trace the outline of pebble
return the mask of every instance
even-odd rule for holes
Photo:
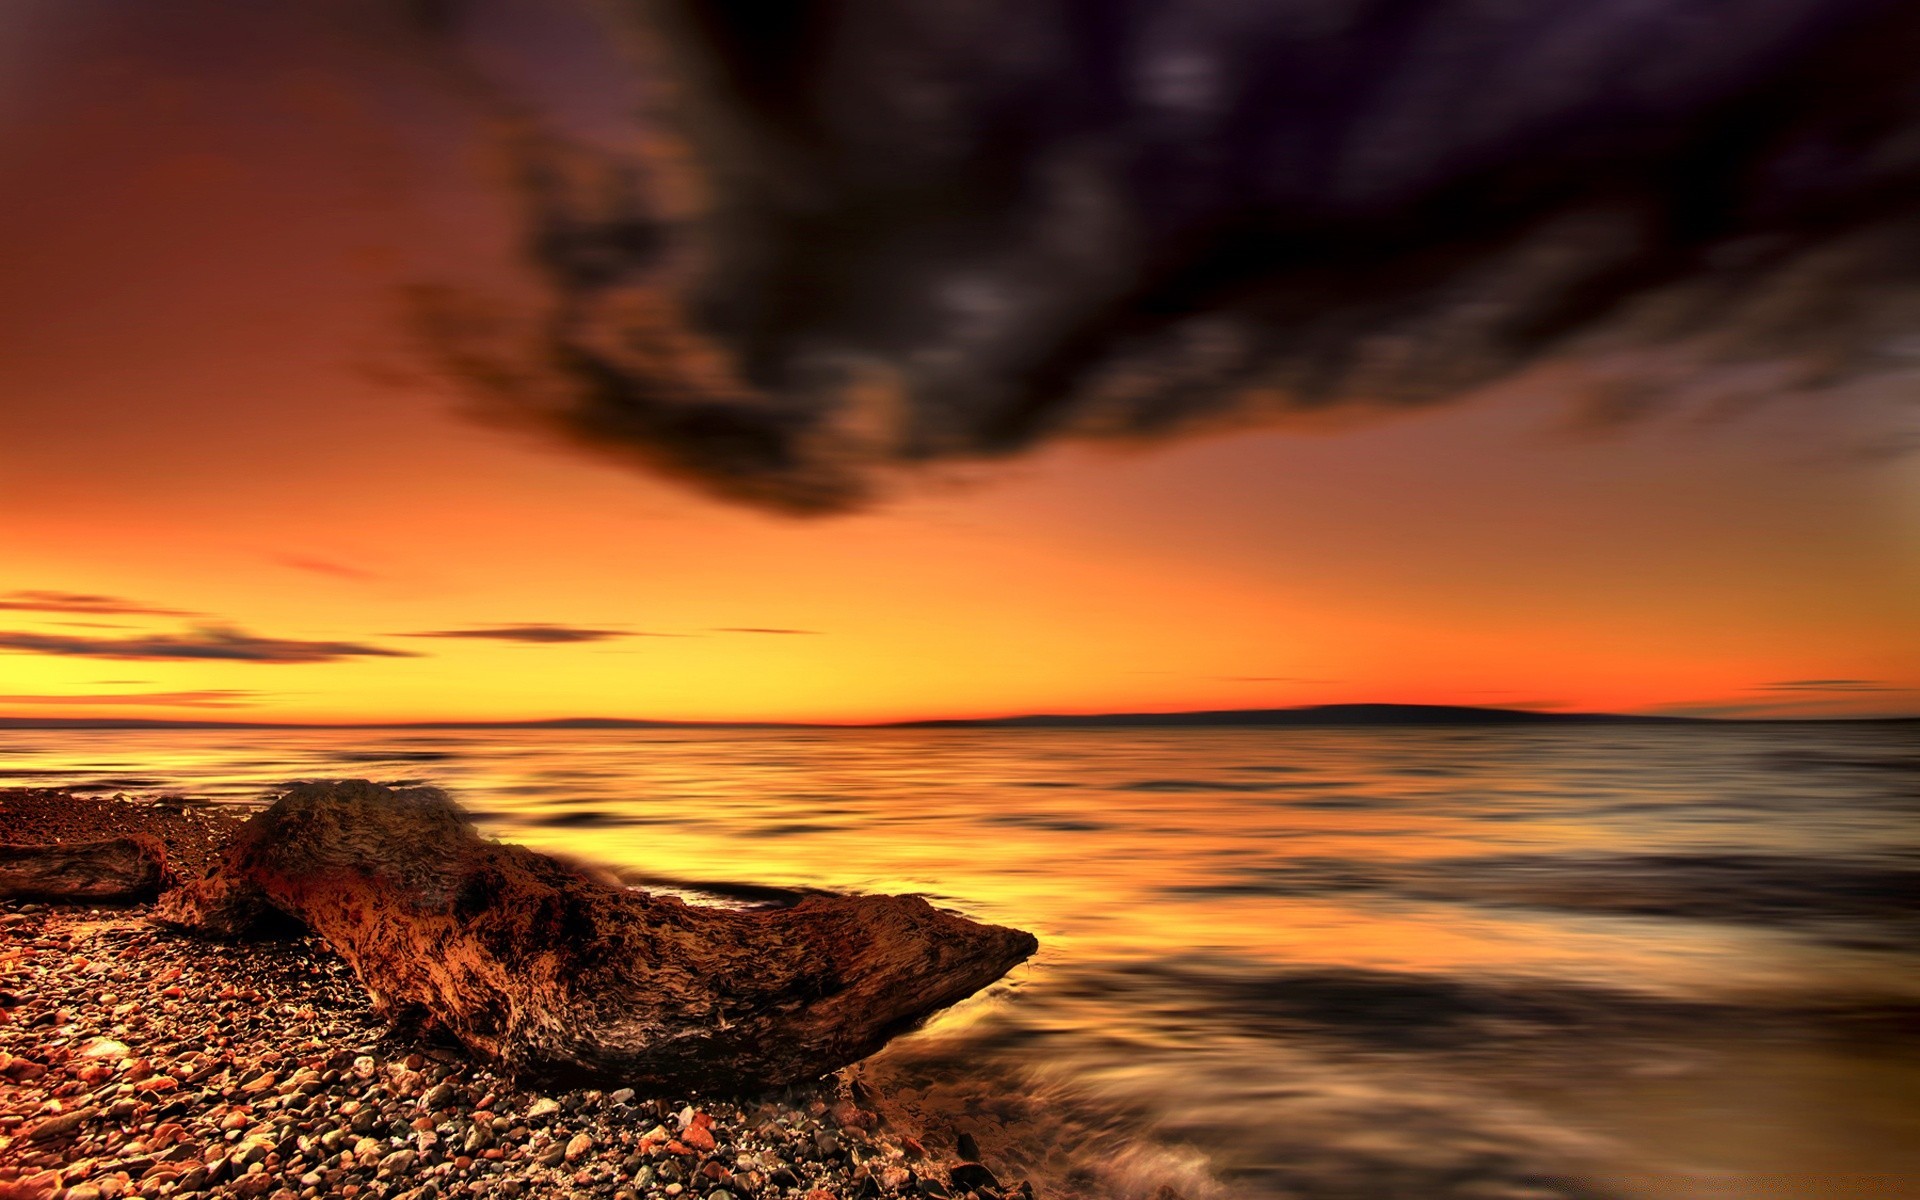
[[[473,1200],[590,1196],[641,1200],[696,1195],[705,1200],[841,1200],[948,1195],[946,1169],[922,1156],[924,1141],[877,1118],[881,1100],[841,1076],[749,1104],[615,1089],[530,1092],[486,1063],[396,1039],[343,962],[313,938],[215,945],[153,925],[139,908],[88,911],[0,901],[0,1182],[0,1200],[136,1200],[147,1197],[240,1197],[249,1200]],[[971,1162],[955,1168],[951,1193],[989,1200],[1022,1193]],[[225,818],[182,809],[200,852]],[[88,838],[115,832],[110,819],[80,821]]]

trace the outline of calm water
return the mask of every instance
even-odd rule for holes
[[[1674,729],[661,732],[0,732],[0,781],[146,793],[180,791],[243,805],[286,779],[354,776],[447,786],[499,837],[606,861],[647,883],[911,892],[1041,937],[1037,960],[869,1062],[869,1077],[931,1127],[974,1131],[991,1162],[1016,1164],[1053,1196],[1149,1197],[1162,1183],[1199,1197],[1920,1197],[1920,733],[1914,726],[1796,726]]]

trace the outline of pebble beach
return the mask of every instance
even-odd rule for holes
[[[235,944],[207,942],[150,922],[144,906],[87,909],[0,901],[0,1200],[84,1200],[169,1196],[437,1200],[441,1197],[705,1197],[709,1200],[844,1200],[895,1195],[991,1199],[1033,1194],[1029,1184],[995,1176],[964,1132],[927,1128],[864,1084],[856,1066],[808,1086],[748,1098],[640,1095],[629,1089],[561,1088],[508,1078],[456,1048],[410,1042],[389,1032],[346,965],[317,939],[300,937]],[[234,818],[186,803],[87,799],[46,792],[0,793],[0,842],[61,841],[143,831],[162,838],[182,872],[202,868]]]

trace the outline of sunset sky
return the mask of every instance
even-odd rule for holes
[[[1254,707],[1369,701],[1758,716],[1920,713],[1920,456],[1912,401],[1766,405],[1716,420],[1691,408],[1604,422],[1553,396],[1550,381],[1399,416],[1237,430],[1122,448],[1066,440],[1005,461],[931,469],[865,512],[798,519],[727,504],[531,431],[481,423],[411,369],[396,294],[410,282],[509,273],[507,219],[485,187],[486,153],[455,110],[389,63],[378,85],[402,95],[403,124],[348,82],[359,67],[296,16],[262,16],[206,38],[141,6],[26,2],[0,15],[0,313],[0,715],[340,721],[608,717],[857,721],[1033,712]]]

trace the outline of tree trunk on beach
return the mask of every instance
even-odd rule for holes
[[[153,899],[169,878],[165,848],[159,840],[146,834],[90,842],[43,845],[0,844],[0,898],[79,903],[128,903]]]
[[[439,791],[349,783],[298,785],[244,827],[213,874],[163,898],[161,919],[220,936],[237,936],[272,920],[293,917],[324,939],[352,966],[383,1013],[403,1027],[449,1034],[477,1053],[528,1073],[729,1090],[777,1085],[813,1078],[872,1053],[894,1035],[998,978],[1037,949],[1032,935],[943,913],[918,897],[813,896],[790,908],[742,911],[689,905],[676,898],[631,891],[576,864],[476,837],[465,814]]]

